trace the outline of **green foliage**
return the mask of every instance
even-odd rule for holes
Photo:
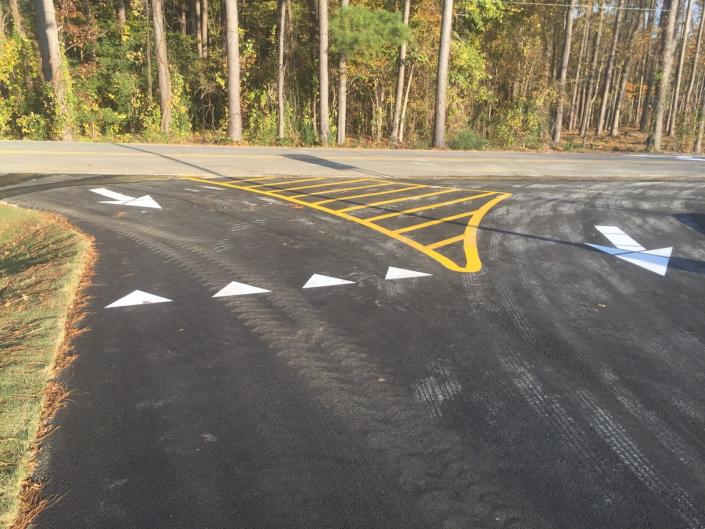
[[[479,134],[474,130],[470,128],[467,128],[451,136],[448,141],[448,148],[455,150],[481,150],[485,148],[488,142]]]
[[[488,22],[502,18],[504,6],[501,0],[458,0],[456,9],[459,13],[459,26],[473,32],[479,33],[485,30]]]
[[[0,137],[18,137],[32,139],[47,139],[50,134],[50,126],[47,119],[46,94],[42,83],[39,77],[39,65],[36,58],[37,56],[30,41],[16,34],[0,42]]]
[[[514,147],[531,148],[536,148],[546,143],[549,129],[548,112],[534,100],[519,99],[515,104],[503,109],[498,118],[496,129],[496,136],[500,146],[508,148]]]
[[[396,47],[410,38],[409,28],[404,25],[400,14],[390,12],[384,9],[373,9],[360,5],[352,5],[338,10],[331,19],[330,28],[332,40],[331,51],[351,56],[356,55],[367,58],[376,57],[382,52],[384,47]]]

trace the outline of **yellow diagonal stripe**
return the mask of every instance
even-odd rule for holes
[[[400,185],[396,182],[390,182],[388,183],[375,183],[362,186],[357,186],[331,190],[327,189],[320,192],[322,194],[328,195],[336,193],[357,190],[394,185]],[[311,204],[321,204],[343,200],[347,198],[355,198],[355,195],[350,197],[342,197],[322,200],[320,201],[314,202]],[[308,194],[294,195],[294,199],[295,198],[306,196],[313,196],[319,193],[314,193]],[[367,196],[365,195],[358,195],[361,196]]]
[[[279,182],[268,183],[264,184],[260,184],[248,187],[249,189],[253,189],[263,187],[272,187],[285,184],[291,184],[305,182],[322,180],[326,177],[315,177],[313,178],[309,178],[298,180],[290,181],[292,180],[286,180]],[[285,188],[281,190],[286,190]]]
[[[461,218],[471,216],[475,211],[471,211],[469,212],[465,212],[458,214],[436,219],[395,230],[395,233],[399,234],[417,230],[443,223],[452,221]]]
[[[443,190],[419,195],[408,196],[365,204],[350,207],[338,210],[338,211],[345,212],[363,209],[395,203],[422,198],[457,192],[459,191],[455,189],[447,189]]]
[[[410,186],[399,189],[396,189],[378,192],[367,193],[340,197],[333,199],[316,202],[316,204],[328,203],[330,202],[341,201],[372,196],[376,196],[388,194],[392,194],[401,192],[409,190],[417,189],[423,187],[428,187],[421,185],[413,185],[415,186]],[[342,209],[338,211],[347,211]]]
[[[468,196],[461,198],[414,208],[380,215],[363,219],[369,222],[372,222],[384,219],[431,209],[434,209],[442,206],[454,204],[471,200],[495,194],[495,192],[489,192],[476,195]]]
[[[292,191],[306,189],[317,188],[322,187],[333,186],[343,184],[359,182],[364,181],[370,181],[370,179],[365,178],[361,179],[347,180],[337,182],[324,184],[320,184],[290,188],[287,189],[287,191]]]

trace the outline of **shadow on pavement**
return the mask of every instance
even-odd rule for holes
[[[342,171],[347,170],[352,170],[361,171],[358,167],[329,160],[315,156],[306,154],[284,154],[282,157],[293,160],[319,166]]]
[[[699,213],[681,213],[673,215],[677,220],[691,228],[701,233],[705,234],[705,214]]]

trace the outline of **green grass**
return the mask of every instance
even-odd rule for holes
[[[81,281],[81,277],[90,260],[91,241],[57,217],[0,204],[0,527],[23,526],[30,516],[20,512],[22,484],[32,471],[34,442],[40,432],[41,418],[51,411],[52,402],[60,392],[52,381],[67,336],[66,329]]]

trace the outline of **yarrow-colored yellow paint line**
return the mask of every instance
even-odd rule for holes
[[[315,183],[302,186],[294,185],[308,180],[294,179],[251,185],[253,178],[244,177],[232,179],[226,182],[209,180],[191,176],[184,179],[197,182],[254,193],[282,200],[329,214],[366,227],[411,247],[436,261],[451,271],[469,273],[481,271],[482,265],[477,246],[477,234],[480,223],[484,217],[493,207],[509,197],[510,193],[418,184],[372,178],[341,179],[322,177],[309,179]],[[441,240],[422,242],[434,234],[433,229],[444,228],[451,230],[459,226],[462,231],[451,236],[434,237]],[[350,204],[349,200],[399,194],[395,197]],[[434,213],[438,209],[442,214],[438,218],[422,216],[423,222],[417,222],[420,212]],[[415,206],[407,209],[388,209],[392,204],[397,207],[408,201]],[[410,219],[412,223],[400,226],[383,225],[381,221],[404,223]],[[463,208],[462,212],[442,213],[448,206]],[[354,194],[337,194],[367,188],[370,192]],[[411,190],[423,190],[428,192],[407,195]],[[368,210],[374,214],[369,216],[357,216],[353,213],[365,214]],[[446,200],[436,200],[440,198],[452,197],[454,193],[459,197]],[[399,186],[398,189],[383,189],[389,186]],[[334,203],[341,203],[343,207],[332,207]],[[362,185],[349,187],[354,182]],[[383,191],[374,191],[378,186]],[[415,237],[405,235],[412,232]],[[467,223],[459,220],[467,218]]]

